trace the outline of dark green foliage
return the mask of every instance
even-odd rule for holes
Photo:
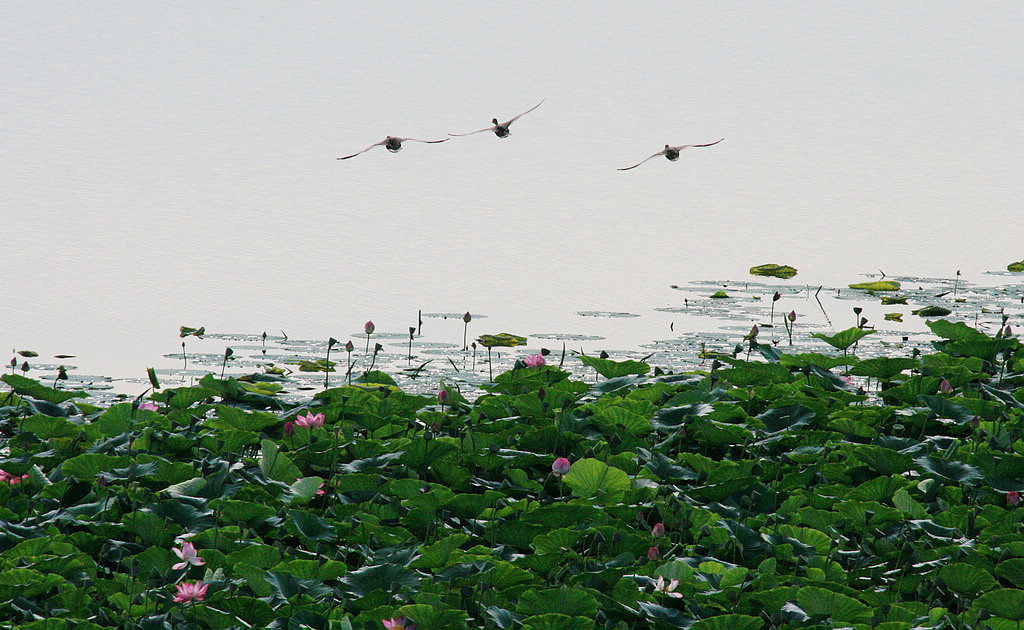
[[[1014,628],[1024,617],[1024,512],[1013,493],[1024,492],[1024,397],[1015,368],[1024,352],[1017,340],[946,322],[932,322],[935,352],[916,359],[763,352],[752,361],[730,357],[712,374],[650,375],[647,363],[582,358],[606,378],[592,386],[551,365],[513,369],[496,376],[474,402],[455,392],[442,410],[434,397],[406,394],[384,373],[371,372],[362,385],[329,388],[298,404],[277,399],[275,388],[253,391],[245,380],[204,377],[200,386],[156,391],[159,412],[125,402],[82,414],[63,393],[22,377],[3,377],[21,403],[0,408],[0,467],[8,475],[0,486],[0,628],[382,628],[380,620],[403,616],[424,630],[590,630],[634,627],[728,630],[821,627],[886,628]],[[209,588],[202,603],[174,604],[174,584],[201,579]],[[856,328],[820,338],[845,353],[870,332]],[[184,540],[192,542],[205,565],[172,569]],[[324,426],[284,431],[284,424],[307,412],[324,414]],[[554,476],[551,463],[563,456],[573,463],[567,475]]]

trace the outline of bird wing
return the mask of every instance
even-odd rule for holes
[[[385,144],[386,140],[382,140],[369,146],[362,150],[353,154],[346,156],[337,158],[338,160],[342,160],[351,158],[363,153],[377,146],[381,146],[381,145]]]
[[[656,157],[661,156],[666,154],[666,149],[664,149],[652,155],[638,163],[632,166],[618,169],[619,171],[629,170],[637,167],[647,161]]]
[[[462,134],[455,134],[449,133],[448,136],[466,136],[488,131],[493,131],[498,127],[495,125],[490,127],[471,132]]]
[[[706,147],[715,145],[723,141],[725,139],[723,138],[719,140],[711,143],[705,144],[696,144],[684,145],[674,148],[681,150],[687,148],[702,147]]]
[[[533,107],[509,120],[505,125],[510,125],[524,115],[533,111],[543,103],[545,99],[541,99],[543,100]]]
[[[448,141],[448,137],[441,140],[422,140],[414,138],[396,138],[399,142],[414,141],[424,143],[438,143]]]

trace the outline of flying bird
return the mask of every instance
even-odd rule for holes
[[[718,141],[706,144],[695,144],[676,146],[671,146],[666,144],[664,149],[656,153],[636,164],[633,166],[617,169],[621,171],[633,169],[647,161],[653,158],[664,155],[670,161],[674,161],[678,160],[681,151],[687,148],[696,147],[705,147],[712,146],[721,142],[724,138]]]
[[[403,142],[412,141],[427,143],[438,143],[447,141],[449,138],[433,141],[421,140],[413,138],[403,138],[388,136],[382,141],[375,143],[356,153],[347,156],[336,158],[339,160],[349,159],[365,152],[377,146],[384,146],[390,152],[394,153],[401,150]]]
[[[544,102],[543,98],[542,101],[533,107],[503,123],[499,123],[497,118],[492,119],[493,126],[471,132],[462,134],[453,134],[449,133],[450,136],[465,136],[488,131],[493,131],[498,138],[506,138],[509,134],[509,128],[511,124],[526,114],[532,112]]]

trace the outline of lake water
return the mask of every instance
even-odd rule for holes
[[[357,339],[366,320],[399,337],[424,313],[475,313],[469,332],[604,337],[576,344],[585,351],[628,350],[711,323],[672,314],[684,295],[670,286],[705,280],[754,281],[747,268],[772,261],[800,269],[783,305],[816,313],[805,287],[843,287],[872,273],[963,281],[1020,291],[1020,277],[991,274],[1024,257],[1024,40],[1024,5],[1017,3],[890,5],[649,2],[626,11],[616,3],[554,6],[447,2],[441,8],[418,5],[231,3],[154,4],[5,2],[1,5],[0,246],[0,347],[40,352],[40,362],[71,363],[79,373],[142,377],[149,366],[174,367],[181,324],[219,333],[267,333],[303,339]],[[515,123],[507,140],[483,133],[435,144],[409,143],[396,155],[379,147],[348,161],[335,160],[390,135],[436,140],[510,118],[543,100],[544,104]],[[422,340],[462,344],[462,321],[428,318]],[[685,150],[677,163],[655,158],[633,170],[618,171],[669,145],[719,140],[718,146]],[[632,318],[579,316],[588,311],[635,314]],[[534,336],[531,347],[562,342]],[[854,321],[816,323],[841,330]],[[210,352],[223,352],[224,342],[208,342]]]

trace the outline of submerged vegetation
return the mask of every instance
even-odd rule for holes
[[[299,400],[285,397],[273,374],[220,378],[211,372],[191,386],[163,388],[151,371],[152,391],[131,401],[98,405],[10,370],[0,406],[0,628],[365,628],[579,630],[646,627],[709,629],[829,627],[878,628],[1017,628],[1024,616],[1024,351],[1006,317],[991,335],[962,322],[930,321],[932,351],[857,358],[874,340],[858,310],[859,326],[818,337],[834,351],[784,353],[785,346],[759,342],[756,325],[733,353],[706,351],[702,370],[672,374],[645,361],[579,357],[592,378],[582,380],[540,354],[525,356],[484,384],[475,401],[444,382],[432,393],[408,394],[380,371],[323,382],[324,388]],[[782,319],[791,337],[795,313]]]

